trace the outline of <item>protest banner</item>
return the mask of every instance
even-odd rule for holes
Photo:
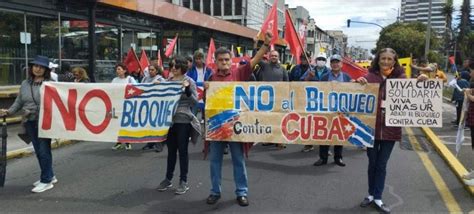
[[[326,82],[303,82],[281,83],[269,82],[211,82],[206,94],[206,139],[210,141],[264,142],[296,144],[347,145],[372,147],[374,139],[374,133],[377,108],[378,84],[372,84],[362,85],[354,83]]]
[[[182,93],[182,84],[177,82],[168,82],[157,84],[121,84],[103,83],[97,84],[91,83],[85,84],[46,82],[41,86],[41,100],[39,120],[39,137],[94,141],[138,143],[147,142],[162,142],[166,139],[178,101]]]
[[[443,87],[442,80],[436,80],[418,81],[415,79],[388,79],[386,83],[386,99],[384,104],[385,110],[385,122],[387,126],[406,127],[442,127],[442,93]]]

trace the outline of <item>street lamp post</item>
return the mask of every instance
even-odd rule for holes
[[[427,60],[428,56],[428,55],[430,47],[430,41],[431,31],[431,27],[432,5],[432,0],[429,0],[428,18],[427,25],[426,37],[425,46],[425,51],[424,55]]]

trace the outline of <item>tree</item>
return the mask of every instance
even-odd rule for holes
[[[445,6],[443,7],[442,12],[446,19],[446,29],[445,33],[444,38],[445,45],[444,46],[447,51],[452,45],[451,43],[452,37],[452,15],[454,11],[453,2],[452,0],[448,0]]]
[[[463,51],[467,49],[466,45],[469,46],[469,39],[472,38],[471,34],[471,30],[472,22],[470,18],[470,0],[463,0],[463,3],[461,7],[461,12],[460,23],[458,27],[459,31],[458,37],[457,38],[458,50],[462,50],[461,53],[461,58],[463,59],[467,59],[471,53],[471,52],[467,51]],[[470,49],[470,51],[474,50]]]
[[[371,52],[375,54],[379,50],[388,47],[392,48],[398,53],[399,57],[410,57],[412,54],[414,58],[418,58],[424,56],[425,39],[426,31],[426,25],[420,22],[411,22],[409,23],[394,23],[384,28],[380,33],[379,39],[376,44],[376,48]],[[434,31],[432,31],[430,41],[432,51],[439,49],[440,45],[440,40],[436,36]]]

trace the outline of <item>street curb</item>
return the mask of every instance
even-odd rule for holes
[[[18,149],[13,151],[7,152],[7,160],[15,158],[20,158],[28,156],[34,153],[34,149],[33,149],[32,145],[26,148]],[[57,140],[51,144],[52,149],[54,149],[59,148],[64,146],[73,144],[78,142],[80,141],[68,140]]]
[[[439,154],[445,161],[452,170],[456,176],[461,182],[466,190],[472,195],[470,196],[474,196],[474,186],[469,186],[465,184],[462,178],[463,175],[469,173],[466,169],[460,162],[452,153],[441,141],[434,133],[430,128],[426,127],[421,127],[422,130],[425,134],[436,150]]]

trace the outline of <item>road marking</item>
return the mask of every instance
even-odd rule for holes
[[[429,159],[428,154],[424,153],[422,149],[411,128],[405,126],[405,129],[408,135],[409,141],[420,158],[426,169],[433,181],[447,208],[451,212],[462,212],[462,211],[459,205],[443,179],[440,174],[434,166],[431,160]]]

